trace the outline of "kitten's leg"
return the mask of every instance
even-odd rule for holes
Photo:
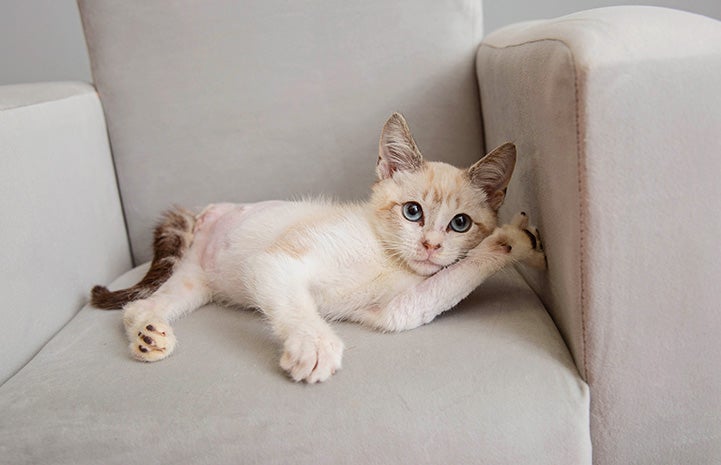
[[[189,260],[180,264],[173,274],[151,297],[129,303],[123,308],[123,320],[128,338],[130,342],[129,347],[132,354],[137,360],[150,362],[164,359],[172,353],[176,345],[176,338],[170,324],[175,319],[198,308],[204,304],[210,301],[212,295],[204,280],[204,275],[198,265]]]
[[[290,277],[282,283],[283,289],[270,289],[263,293],[266,297],[259,305],[264,314],[269,318],[273,331],[283,342],[283,353],[280,360],[280,367],[287,372],[294,381],[305,381],[309,383],[323,382],[340,369],[344,345],[325,320],[319,315],[314,301],[308,290],[299,284],[289,288],[288,282],[298,282]]]
[[[528,219],[524,212],[516,215],[510,224],[498,228],[486,238],[461,261],[433,275],[419,284],[395,297],[383,308],[369,311],[361,314],[361,322],[389,331],[400,331],[414,328],[431,321],[439,314],[455,306],[491,275],[514,262],[526,262],[535,266],[546,266],[540,238],[535,228],[528,229]]]

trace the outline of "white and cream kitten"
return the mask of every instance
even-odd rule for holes
[[[112,292],[98,285],[92,292],[92,303],[99,308],[124,308],[123,319],[134,357],[143,361],[157,361],[172,354],[176,341],[170,322],[212,300],[261,310],[284,345],[280,363],[294,381],[322,382],[341,368],[343,344],[326,320],[350,320],[384,331],[404,331],[426,323],[457,304],[490,275],[519,260],[543,267],[545,260],[535,228],[529,229],[526,214],[516,215],[512,224],[497,228],[497,215],[515,164],[515,148],[511,143],[500,146],[465,171],[444,163],[424,161],[402,116],[394,113],[383,127],[376,170],[378,179],[367,203],[341,204],[322,200],[272,201],[249,204],[211,204],[196,216],[178,208],[167,213],[155,232],[155,257],[145,278],[132,288]]]

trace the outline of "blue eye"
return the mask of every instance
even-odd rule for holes
[[[402,205],[402,209],[403,215],[407,220],[412,222],[416,222],[420,221],[423,217],[423,211],[421,207],[418,203],[414,202],[408,202]]]
[[[449,227],[454,231],[459,233],[463,233],[469,230],[472,224],[470,218],[465,214],[458,214],[450,221]]]

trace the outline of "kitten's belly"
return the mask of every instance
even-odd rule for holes
[[[326,203],[269,201],[249,204],[217,204],[207,207],[198,217],[193,246],[197,251],[197,257],[210,286],[219,297],[245,306],[256,306],[258,294],[272,292],[271,288],[283,289],[283,283],[290,286],[312,275],[314,282],[306,283],[311,287],[320,281],[338,280],[338,268],[352,266],[346,258],[339,261],[337,257],[357,257],[362,261],[369,248],[367,244],[371,240],[361,224],[346,224],[353,221],[353,215],[339,215],[339,211],[346,212]]]
[[[194,233],[194,243],[200,250],[200,266],[208,272],[217,268],[218,260],[232,245],[233,237],[245,229],[249,233],[245,235],[249,241],[253,236],[262,237],[251,233],[253,229],[252,220],[264,212],[282,207],[285,203],[281,201],[266,201],[257,203],[239,204],[225,203],[208,205],[198,216]],[[257,243],[256,248],[262,245]]]
[[[251,256],[264,249],[273,239],[271,234],[261,226],[263,217],[283,209],[287,203],[282,201],[267,201],[258,203],[238,204],[226,203],[209,205],[198,215],[194,232],[193,248],[197,251],[197,259],[206,276],[208,283],[216,293],[224,294],[241,304],[243,294],[249,280],[247,264]]]
[[[218,204],[207,207],[198,217],[193,247],[198,251],[197,256],[209,284],[219,299],[250,307],[262,307],[262,298],[271,294],[288,294],[300,286],[309,290],[321,314],[330,318],[343,318],[360,309],[380,305],[401,288],[413,285],[420,277],[395,268],[390,268],[365,216],[357,207],[339,206],[321,202],[293,202],[271,201],[249,204]]]

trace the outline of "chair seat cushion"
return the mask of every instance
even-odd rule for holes
[[[289,380],[278,366],[280,347],[258,313],[210,304],[174,324],[179,346],[170,358],[150,365],[130,359],[119,312],[84,308],[23,369],[0,388],[0,455],[7,464],[243,463],[346,464],[393,463],[590,464],[589,393],[549,315],[516,271],[510,270],[492,278],[456,308],[423,327],[403,333],[383,334],[352,324],[333,324],[346,345],[343,370],[321,385],[296,384]],[[138,280],[146,268],[141,266],[119,278],[112,287],[121,287]]]

